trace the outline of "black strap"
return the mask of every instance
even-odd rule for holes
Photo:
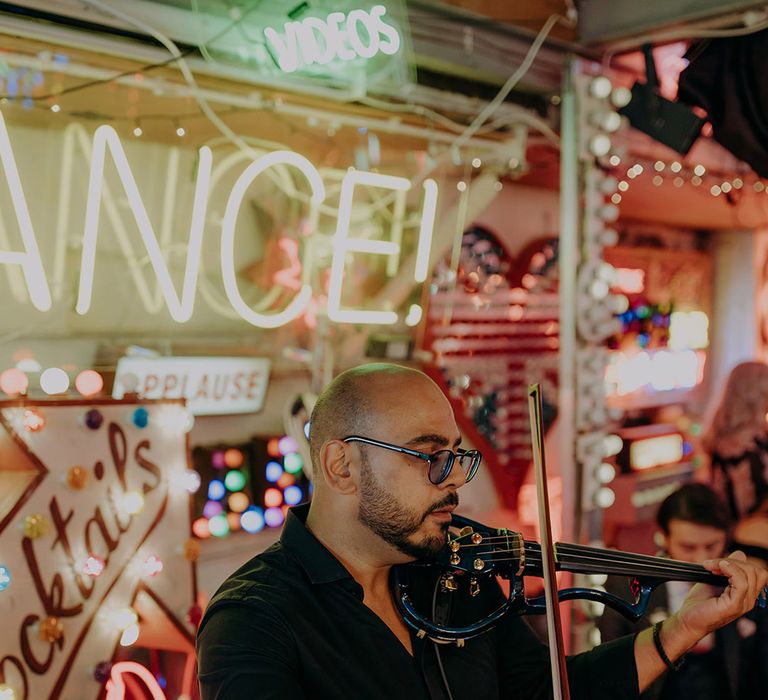
[[[653,630],[652,634],[655,647],[660,657],[664,663],[671,671],[678,671],[685,661],[685,655],[681,656],[676,662],[672,662],[667,655],[663,647],[660,636],[662,622],[658,622],[653,625]]]

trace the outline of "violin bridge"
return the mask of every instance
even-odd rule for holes
[[[525,569],[526,561],[525,544],[521,533],[517,532],[510,533],[509,530],[504,531],[507,538],[507,548],[512,549],[509,542],[509,537],[511,533],[514,542],[519,551],[519,565],[516,574],[518,577],[522,575]]]

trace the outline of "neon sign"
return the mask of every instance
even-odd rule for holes
[[[342,12],[333,12],[324,19],[309,17],[300,21],[292,21],[284,23],[281,33],[271,27],[264,28],[264,36],[268,47],[276,59],[279,66],[286,73],[294,72],[300,68],[315,65],[326,65],[335,60],[348,61],[372,58],[379,53],[394,56],[402,46],[400,36],[396,28],[385,21],[386,7],[376,4],[370,10],[356,9],[346,14]]]
[[[154,676],[147,668],[136,662],[128,661],[122,661],[114,664],[111,669],[110,677],[106,684],[106,695],[105,700],[124,700],[126,696],[126,685],[123,676],[128,674],[133,675],[140,679],[145,686],[151,700],[166,700],[166,697]]]
[[[126,230],[115,209],[104,175],[107,151],[111,156],[132,216],[136,223],[162,297],[172,318],[181,324],[192,317],[200,267],[204,226],[212,180],[212,153],[208,147],[199,148],[197,173],[181,295],[177,293],[157,235],[151,222],[118,134],[111,126],[101,125],[94,134],[90,156],[90,169],[76,311],[83,316],[91,307],[102,199],[105,199],[105,212],[126,256],[131,274],[147,310],[153,305]],[[292,151],[282,150],[260,155],[246,167],[229,194],[222,223],[220,249],[221,272],[227,299],[240,318],[257,327],[274,328],[284,325],[313,308],[312,289],[305,281],[293,288],[294,297],[281,312],[261,313],[247,304],[238,290],[234,244],[236,222],[248,187],[258,177],[274,167],[283,174],[286,167],[298,170],[310,186],[308,230],[310,236],[316,231],[320,210],[326,199],[326,191],[319,170],[304,157]],[[346,323],[395,323],[398,319],[396,312],[341,308],[344,271],[348,254],[361,253],[387,255],[396,263],[401,249],[398,234],[402,221],[395,217],[392,222],[389,241],[350,237],[352,205],[358,188],[391,190],[396,197],[395,212],[404,210],[406,194],[412,187],[409,179],[351,169],[343,176],[337,226],[333,241],[327,315],[334,321]],[[15,298],[19,300],[18,285],[25,286],[34,307],[43,312],[51,310],[53,302],[5,122],[0,112],[0,161],[9,186],[14,211],[21,235],[23,251],[0,251],[0,265],[9,265],[9,279]],[[437,184],[432,178],[423,182],[423,196],[413,281],[422,282],[426,279],[438,196]],[[68,238],[58,231],[54,268],[54,288],[61,286],[66,248],[59,243]],[[71,163],[73,144],[65,140],[65,161]],[[24,284],[10,275],[15,266],[21,266]],[[296,276],[293,263],[279,278]],[[65,185],[62,181],[62,198],[66,201]],[[67,216],[61,215],[60,222],[65,226]]]

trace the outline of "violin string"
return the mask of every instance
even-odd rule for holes
[[[564,543],[556,543],[557,558],[561,558],[565,555],[570,556],[576,555],[586,556],[603,561],[622,561],[630,563],[647,563],[665,567],[674,566],[696,572],[704,568],[697,564],[640,554],[615,550],[599,549]],[[533,547],[527,541],[523,549],[529,555],[541,552],[537,543],[532,543],[537,546]],[[514,552],[519,554],[521,550],[519,544],[505,549],[494,548],[494,552]],[[490,537],[478,545],[459,545],[459,549],[472,546],[476,547],[489,542]]]
[[[637,573],[647,573],[652,570],[662,575],[682,574],[701,577],[716,576],[700,565],[637,554],[637,558],[615,557],[603,556],[608,550],[597,550],[598,556],[594,556],[595,552],[586,554],[563,552],[558,547],[557,560],[561,565],[590,563],[597,567],[615,567],[631,565],[632,569],[626,572],[628,576]],[[487,553],[492,557],[492,561],[514,561],[520,559],[521,548],[517,547],[506,549],[496,549]],[[527,550],[526,555],[526,562],[530,564],[541,564],[540,552]],[[499,557],[500,554],[512,554],[512,557]]]
[[[664,572],[694,575],[707,575],[712,573],[701,566],[694,565],[690,566],[680,564],[674,560],[646,561],[638,560],[634,561],[607,557],[599,557],[569,554],[564,555],[558,551],[556,561],[562,565],[586,563],[591,563],[595,566],[620,566],[629,567],[630,575],[632,571],[652,569]],[[528,562],[540,561],[538,553],[526,556]],[[511,552],[496,552],[500,553],[513,553]]]
[[[710,580],[713,576],[717,578],[725,578],[708,571],[702,567],[700,570],[681,569],[679,568],[636,564],[629,566],[624,562],[587,559],[582,558],[560,562],[561,567],[589,565],[593,573],[600,573],[601,569],[605,573],[612,573],[607,569],[619,570],[623,575],[632,576],[655,572],[660,576],[674,577],[679,576]],[[526,560],[528,564],[532,566],[541,563],[535,560]],[[493,561],[502,561],[506,558],[494,558]],[[515,557],[509,560],[516,560]],[[561,570],[568,570],[566,567]]]
[[[692,571],[688,570],[682,571],[651,567],[636,567],[631,570],[615,571],[616,572],[607,571],[601,573],[613,573],[615,575],[640,576],[644,575],[662,578],[667,577],[677,580],[685,580],[690,577],[695,581],[710,581],[711,577],[718,578],[722,578],[702,568],[701,571]],[[601,560],[596,566],[591,567],[592,569],[601,568],[608,569],[612,568],[610,563]],[[508,558],[494,558],[492,562],[515,561],[519,560],[514,557]],[[530,565],[536,564],[540,565],[541,561],[526,562]],[[592,573],[600,573],[602,572],[593,570]],[[680,576],[684,578],[674,578]]]

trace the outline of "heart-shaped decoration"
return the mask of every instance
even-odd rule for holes
[[[518,493],[532,459],[527,394],[528,384],[541,383],[544,402],[545,431],[556,417],[559,352],[559,311],[557,253],[557,238],[540,238],[529,245],[515,258],[510,255],[494,233],[482,227],[473,227],[464,232],[456,272],[447,259],[437,266],[430,288],[427,326],[423,345],[432,358],[427,370],[452,401],[462,432],[483,453],[484,461],[491,470],[500,498],[506,507],[516,510]]]

